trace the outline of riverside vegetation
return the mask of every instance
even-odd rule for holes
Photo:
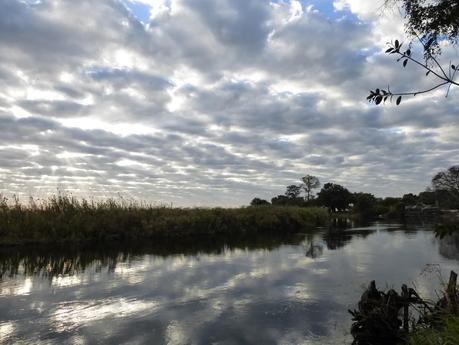
[[[311,230],[315,227],[327,224],[328,214],[325,209],[314,207],[309,208],[278,206],[266,208],[252,207],[228,209],[218,208],[183,208],[161,207],[120,200],[91,201],[78,199],[65,195],[57,195],[45,200],[36,201],[32,199],[26,206],[15,197],[11,202],[5,197],[0,198],[0,244],[39,243],[43,242],[114,241],[132,240],[159,237],[185,237],[193,235],[272,232],[283,233]]]

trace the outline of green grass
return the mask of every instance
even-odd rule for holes
[[[97,202],[77,199],[69,196],[58,195],[37,203],[32,200],[27,206],[14,199],[12,203],[5,198],[0,198],[0,244],[79,241],[101,241],[114,240],[118,241],[157,237],[181,237],[194,235],[223,233],[296,232],[326,224],[328,217],[327,210],[319,208],[282,207],[251,207],[231,209],[215,208],[182,208],[158,207],[142,204],[111,200]]]
[[[444,316],[440,321],[440,325],[437,329],[429,328],[420,328],[410,334],[407,344],[411,345],[455,345],[459,344],[459,316]]]

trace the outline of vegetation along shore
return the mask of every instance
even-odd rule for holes
[[[328,214],[326,209],[315,207],[296,207],[278,206],[266,208],[252,207],[227,209],[219,208],[181,208],[161,207],[118,201],[112,199],[100,202],[81,200],[65,195],[58,195],[39,202],[32,201],[26,205],[15,199],[12,203],[4,196],[0,202],[0,244],[9,244],[38,243],[76,241],[113,241],[132,240],[159,237],[184,237],[194,235],[269,232],[295,232],[309,230],[327,223]]]

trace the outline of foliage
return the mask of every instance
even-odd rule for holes
[[[419,42],[422,47],[424,54],[423,59],[413,57],[412,52],[413,39],[409,44],[407,49],[402,51],[403,43],[396,39],[394,43],[390,43],[386,53],[397,56],[397,62],[402,61],[403,67],[407,66],[408,62],[413,63],[426,71],[425,75],[435,78],[436,82],[433,86],[426,89],[406,92],[391,92],[389,85],[387,89],[378,89],[372,90],[367,98],[370,102],[374,102],[376,105],[384,103],[389,99],[391,102],[395,97],[397,106],[402,101],[402,97],[407,96],[415,96],[419,94],[427,93],[443,86],[447,86],[447,96],[452,85],[459,86],[459,84],[455,79],[459,66],[450,63],[447,67],[440,64],[437,57],[441,52],[440,46],[441,42],[447,40],[454,45],[458,43],[459,25],[459,0],[386,0],[387,5],[401,3],[405,12],[406,22],[405,26],[408,34]]]
[[[369,219],[374,217],[378,214],[376,212],[377,200],[373,194],[367,193],[354,193],[353,196],[354,207],[353,210],[359,214],[362,218]]]
[[[444,222],[436,225],[435,231],[436,237],[443,238],[446,236],[449,236],[456,233],[459,233],[459,223],[455,222],[446,221]]]
[[[252,206],[264,206],[269,205],[271,204],[267,201],[263,199],[257,198],[257,197],[253,199],[250,204]]]
[[[404,194],[402,197],[402,203],[409,205],[413,205],[418,203],[418,197],[412,193],[407,193],[409,194]]]
[[[293,199],[298,198],[301,193],[301,186],[294,185],[290,185],[286,187],[286,190],[285,194],[288,198]]]
[[[376,104],[377,105],[384,103],[388,100],[392,101],[395,97],[396,101],[396,106],[400,104],[403,96],[415,96],[421,94],[428,93],[443,86],[448,86],[446,95],[448,96],[451,85],[459,86],[459,82],[455,81],[456,73],[459,69],[459,65],[455,65],[450,63],[447,69],[443,67],[433,55],[429,55],[429,59],[433,61],[433,65],[429,66],[427,59],[423,62],[419,59],[413,58],[411,48],[401,51],[403,44],[396,39],[394,43],[390,43],[386,53],[391,55],[394,54],[397,56],[397,62],[403,61],[402,62],[403,67],[406,67],[409,61],[422,68],[426,71],[426,77],[430,75],[437,79],[437,83],[433,86],[422,90],[403,92],[392,92],[389,85],[386,89],[375,88],[375,91],[371,90],[369,95],[367,96],[367,100]]]
[[[312,190],[320,187],[320,183],[319,179],[315,176],[309,175],[304,175],[306,176],[302,177],[302,182],[303,182],[302,186],[305,191],[306,195],[306,201],[310,201],[312,197]]]
[[[318,202],[322,205],[326,206],[331,212],[338,211],[345,211],[349,206],[352,200],[352,195],[347,189],[340,185],[331,183],[326,183],[318,194]]]
[[[407,343],[410,345],[439,345],[458,344],[459,334],[459,317],[448,315],[444,315],[440,321],[441,327],[437,328],[427,327],[420,328],[415,331],[410,336]]]
[[[456,201],[459,205],[459,165],[450,167],[447,171],[442,171],[438,173],[433,177],[432,182],[433,187],[437,191],[445,191],[449,193]]]
[[[421,298],[414,288],[409,288],[406,284],[402,285],[401,294],[392,289],[386,292],[378,290],[374,281],[371,282],[368,288],[362,295],[357,308],[348,312],[353,316],[353,323],[351,327],[351,333],[354,339],[353,344],[358,345],[417,344],[436,344],[440,345],[458,344],[459,334],[458,310],[459,292],[457,288],[457,274],[451,270],[448,284],[444,286],[440,299],[435,302]]]
[[[284,195],[278,195],[278,196],[271,199],[272,206],[273,205],[292,206],[305,207],[306,205],[305,201],[303,198],[299,197],[292,198]]]
[[[179,237],[203,234],[259,232],[292,232],[319,225],[325,224],[328,216],[325,210],[318,208],[278,207],[255,207],[228,209],[216,208],[196,208],[192,209],[182,208],[156,207],[149,205],[111,200],[97,202],[77,199],[72,197],[59,195],[43,201],[23,205],[15,198],[12,203],[6,198],[0,198],[0,243],[25,243],[75,241],[119,241],[161,237]]]
[[[451,43],[456,44],[458,40],[459,28],[459,1],[455,0],[396,0],[396,2],[401,3],[405,11],[405,16],[407,20],[405,25],[407,33],[413,36],[419,36],[429,54],[434,54],[440,51],[440,42],[447,38]],[[393,0],[389,0],[385,3],[394,2]]]

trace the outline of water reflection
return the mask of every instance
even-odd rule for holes
[[[349,340],[347,309],[354,306],[367,282],[372,279],[395,286],[405,282],[415,282],[420,292],[430,293],[437,280],[418,275],[428,263],[438,263],[446,271],[458,265],[451,248],[445,256],[444,244],[423,228],[413,233],[398,225],[374,224],[370,226],[320,229],[313,234],[278,236],[242,236],[227,238],[203,238],[196,240],[127,244],[123,247],[85,248],[28,248],[25,252],[17,248],[0,251],[0,343],[60,344],[65,343],[206,344],[336,344]]]
[[[56,277],[66,276],[81,273],[90,265],[97,272],[104,270],[108,272],[113,272],[119,263],[129,263],[147,254],[159,257],[166,257],[174,255],[194,256],[205,255],[218,255],[236,250],[243,250],[248,251],[260,249],[270,251],[283,245],[299,245],[304,240],[304,236],[294,234],[259,236],[238,234],[234,236],[205,236],[191,239],[150,241],[142,243],[137,242],[131,243],[125,243],[121,246],[113,243],[102,246],[55,246],[51,248],[44,246],[24,248],[17,247],[9,248],[0,248],[0,279],[6,277],[13,277],[17,275],[31,276],[35,275],[51,280]]]

